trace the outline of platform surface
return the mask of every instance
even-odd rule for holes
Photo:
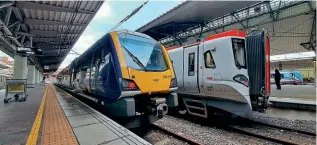
[[[52,85],[48,85],[30,89],[28,89],[29,96],[25,102],[18,102],[12,101],[6,105],[1,101],[0,106],[0,145],[36,145],[40,144],[47,145],[56,145],[60,144],[75,145],[79,144],[86,145],[93,145],[97,144],[110,145],[127,145],[136,144],[140,145],[149,143],[144,140],[125,128],[113,121],[109,118],[88,106],[62,90]],[[3,100],[4,91],[0,89],[1,100]]]
[[[272,100],[285,101],[292,101],[300,103],[309,103],[315,102],[316,104],[316,87],[313,85],[282,85],[281,88],[283,89],[279,90],[276,90],[276,86],[275,85],[271,85],[271,93],[270,97]]]
[[[103,144],[106,145],[144,145],[149,143],[144,140],[127,129],[123,127],[104,115],[86,105],[57,87],[56,88],[56,95],[59,102],[77,138],[79,143],[85,145]]]
[[[45,86],[42,86],[37,88],[27,89],[28,96],[27,101],[23,102],[10,101],[9,103],[5,104],[3,102],[4,97],[5,93],[5,90],[0,90],[0,145],[16,145],[25,144],[32,127],[33,123],[38,111],[44,91]]]

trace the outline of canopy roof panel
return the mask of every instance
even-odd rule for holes
[[[145,33],[151,36],[156,39],[160,39],[167,36],[171,36],[178,33],[186,30],[193,27],[198,26],[208,21],[222,16],[243,8],[250,6],[254,4],[259,3],[259,1],[186,1],[181,4],[177,6],[145,25],[136,30],[139,32]],[[178,27],[173,27],[176,25]]]
[[[0,22],[4,27],[0,28],[5,32],[0,37],[1,50],[13,57],[16,51],[17,47],[25,47],[32,48],[33,52],[42,51],[42,55],[30,55],[28,60],[34,63],[38,69],[43,70],[44,66],[48,66],[43,71],[53,71],[57,70],[59,66],[67,55],[96,13],[104,2],[102,1],[7,1],[5,2],[0,2]]]

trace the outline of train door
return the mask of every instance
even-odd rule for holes
[[[86,74],[85,83],[84,82],[86,90],[89,92],[91,92],[90,85],[91,80],[90,82],[91,70],[91,64],[93,63],[89,62],[88,63]]]
[[[198,80],[198,68],[197,70],[198,62],[198,45],[193,45],[195,46],[191,46],[184,49],[184,86],[185,92],[194,93],[199,93]]]
[[[90,86],[91,93],[95,91],[96,89],[95,85],[96,71],[96,61],[98,57],[97,58],[94,54],[92,61],[91,68],[90,83],[89,82]]]

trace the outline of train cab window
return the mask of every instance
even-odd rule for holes
[[[234,57],[235,63],[238,68],[246,68],[246,62],[245,41],[244,39],[232,38],[232,45]]]
[[[205,52],[204,55],[205,68],[214,68],[212,69],[216,68],[216,66],[214,60],[210,51],[209,50]]]
[[[195,53],[191,53],[189,54],[188,63],[188,76],[194,76],[195,66]]]
[[[89,79],[90,75],[90,68],[87,68],[86,73],[86,79]]]

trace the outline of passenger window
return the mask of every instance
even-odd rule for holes
[[[188,76],[194,76],[195,66],[195,53],[191,53],[189,54],[188,63]]]
[[[214,68],[212,69],[216,68],[216,66],[214,60],[210,51],[209,50],[204,53],[205,68]]]

